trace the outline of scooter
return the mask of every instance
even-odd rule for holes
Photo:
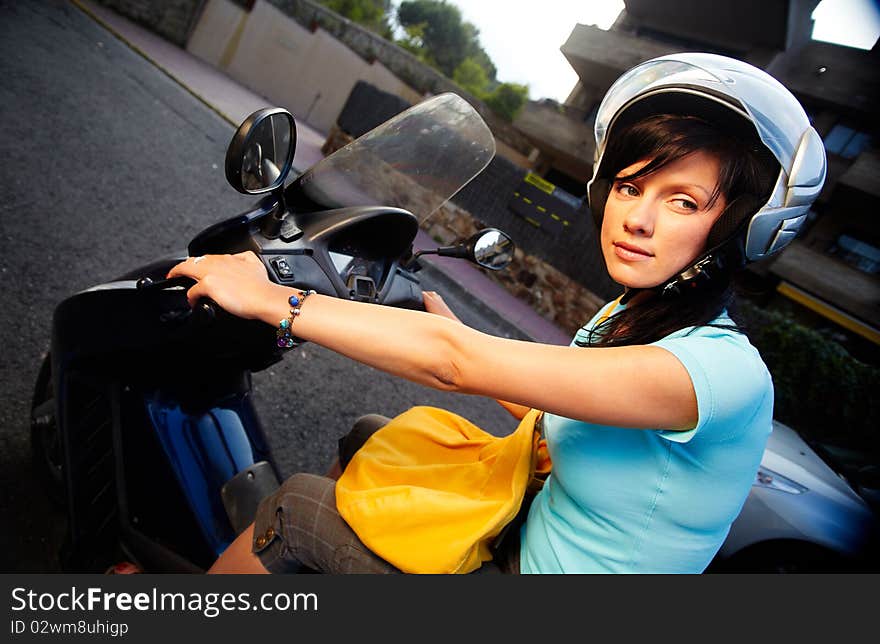
[[[259,501],[280,485],[279,473],[252,399],[251,375],[280,361],[286,353],[269,325],[234,317],[207,299],[190,308],[185,295],[193,280],[164,278],[170,268],[187,257],[182,254],[163,258],[64,299],[54,311],[50,352],[39,372],[32,405],[31,437],[33,458],[52,495],[66,505],[69,534],[59,556],[63,570],[96,572],[123,557],[152,572],[203,572],[252,520]],[[228,181],[240,193],[263,196],[251,210],[202,230],[188,245],[188,256],[252,251],[261,258],[272,281],[352,300],[413,309],[423,309],[418,257],[430,253],[467,259],[495,271],[511,261],[515,245],[504,232],[488,228],[452,246],[412,252],[419,223],[481,171],[495,154],[492,134],[472,107],[455,94],[442,94],[405,111],[322,160],[284,185],[293,168],[297,126],[285,109],[269,108],[252,113],[238,128],[227,150],[225,168]]]

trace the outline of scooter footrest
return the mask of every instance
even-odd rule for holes
[[[221,489],[222,500],[228,517],[237,536],[254,520],[257,508],[261,500],[276,490],[280,484],[279,480],[270,464],[266,461],[261,461],[249,466],[227,481]]]

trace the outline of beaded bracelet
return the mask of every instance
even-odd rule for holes
[[[297,347],[302,342],[295,339],[291,332],[294,318],[300,315],[302,304],[309,295],[316,294],[315,290],[308,290],[304,291],[299,291],[299,295],[291,295],[288,300],[291,307],[290,312],[290,316],[284,319],[279,322],[279,327],[276,332],[277,342],[278,347],[284,349],[289,349]]]

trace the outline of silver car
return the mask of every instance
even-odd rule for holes
[[[878,554],[878,497],[876,466],[873,471],[873,481],[852,477],[859,469],[845,467],[838,453],[817,445],[825,460],[792,428],[774,420],[774,426],[752,489],[724,544],[707,572],[875,572],[880,570]],[[849,481],[840,471],[849,473]],[[862,468],[861,473],[866,473],[869,468]]]

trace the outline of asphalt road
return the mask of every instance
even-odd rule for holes
[[[48,347],[52,310],[65,296],[181,249],[201,229],[246,209],[253,201],[235,192],[225,181],[222,161],[233,129],[210,109],[72,5],[62,1],[30,2],[0,0],[0,271],[0,384],[0,572],[58,571],[55,552],[64,534],[64,514],[50,504],[31,471],[28,440],[30,399],[39,364]],[[462,414],[493,433],[503,434],[513,428],[510,418],[492,400],[437,392],[390,376],[308,344],[271,369],[254,375],[255,400],[279,465],[286,476],[297,471],[323,472],[334,454],[336,440],[362,413],[379,412],[392,416],[415,404],[437,405]],[[425,271],[424,288],[440,291],[466,323],[494,335],[524,337],[440,274]]]

